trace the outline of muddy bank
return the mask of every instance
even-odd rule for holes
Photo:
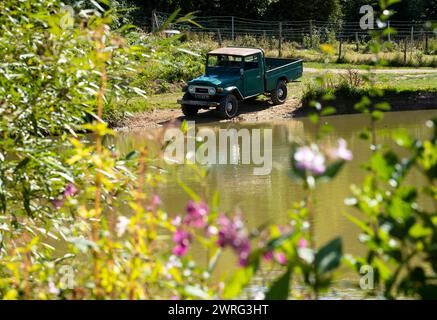
[[[199,123],[226,122],[264,122],[288,119],[295,117],[303,117],[307,115],[310,108],[302,105],[301,99],[292,96],[285,104],[274,106],[270,101],[262,100],[254,100],[242,103],[240,107],[240,114],[236,118],[229,120],[223,120],[218,117],[214,110],[200,111],[198,115],[194,117],[185,117],[179,108],[165,109],[158,109],[151,111],[138,113],[134,116],[126,119],[116,130],[133,130],[143,128],[150,128],[159,127],[173,121],[193,120]],[[437,92],[417,92],[411,93],[390,94],[379,100],[391,103],[392,111],[423,110],[430,109],[437,109]],[[360,98],[354,98],[342,99],[340,98],[325,104],[336,107],[338,114],[349,114],[358,113],[354,108],[354,104],[358,102]]]
[[[214,110],[201,110],[197,116],[193,117],[185,117],[179,108],[165,109],[157,109],[153,111],[138,113],[124,121],[118,129],[121,130],[130,130],[138,128],[148,128],[159,127],[175,120],[183,121],[184,119],[189,120],[193,120],[199,123],[224,122],[265,122],[288,118],[292,117],[292,112],[301,106],[301,101],[296,97],[291,97],[285,104],[273,106],[270,101],[262,100],[253,100],[244,102],[240,106],[240,114],[233,119],[229,120],[220,119]]]

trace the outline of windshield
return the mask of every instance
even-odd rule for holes
[[[220,55],[210,55],[208,56],[207,65],[209,67],[230,67],[239,68],[241,67],[243,58],[238,56]]]

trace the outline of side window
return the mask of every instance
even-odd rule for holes
[[[258,55],[255,55],[251,56],[245,57],[244,69],[247,70],[257,69],[259,66],[259,62]]]

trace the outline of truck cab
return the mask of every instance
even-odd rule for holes
[[[302,60],[294,59],[285,59],[265,58],[263,50],[255,48],[244,48],[229,47],[213,50],[207,54],[205,74],[189,82],[182,99],[177,102],[181,104],[183,113],[187,116],[195,116],[200,109],[206,109],[215,108],[222,118],[230,119],[238,115],[240,102],[264,94],[270,95],[274,104],[281,104],[285,102],[287,97],[287,83],[302,76]]]

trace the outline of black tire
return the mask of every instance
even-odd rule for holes
[[[217,109],[219,116],[224,119],[231,119],[238,115],[239,109],[239,102],[237,98],[232,94],[230,94],[220,99],[220,104]]]
[[[287,98],[288,92],[286,81],[280,80],[277,85],[275,89],[271,92],[271,99],[274,105],[277,105],[284,104]]]
[[[186,105],[182,104],[181,107],[183,114],[188,117],[196,116],[199,110],[199,108],[195,106],[191,105]],[[187,100],[191,99],[191,95],[189,93],[185,93],[182,100]]]

